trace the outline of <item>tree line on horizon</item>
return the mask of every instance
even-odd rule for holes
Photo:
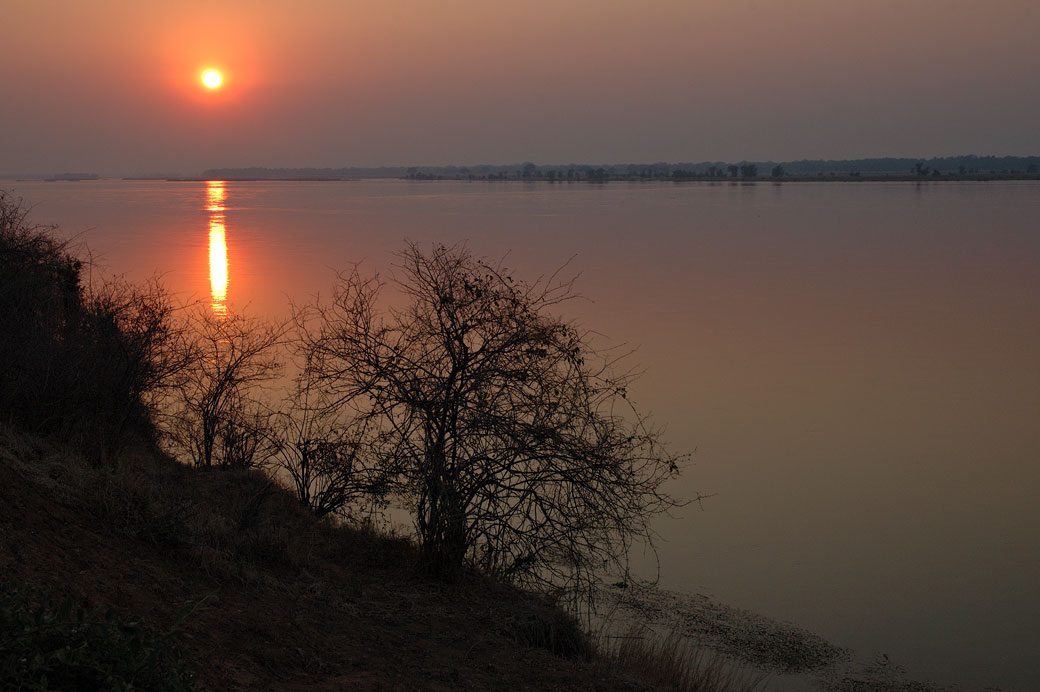
[[[273,168],[261,167],[208,169],[201,174],[204,179],[299,179],[402,178],[406,179],[595,181],[644,179],[655,180],[769,178],[825,176],[859,177],[866,176],[918,177],[942,175],[951,176],[998,176],[1035,177],[1040,175],[1040,156],[986,156],[966,155],[928,158],[895,157],[828,160],[759,161],[678,163],[660,162],[642,164],[632,163],[601,165],[577,164],[536,164],[532,162],[504,165],[351,167],[333,168]]]
[[[963,155],[927,158],[893,157],[853,159],[808,159],[785,161],[727,161],[631,163],[595,165],[576,163],[539,165],[532,162],[500,165],[445,166],[317,167],[288,168],[284,167],[241,167],[208,169],[199,174],[198,179],[247,180],[337,180],[367,178],[401,178],[417,180],[541,180],[564,181],[651,180],[688,180],[697,179],[813,177],[909,177],[936,176],[1032,178],[1040,176],[1040,156],[992,156]],[[8,174],[0,174],[0,179],[51,180],[67,181],[100,179],[97,173]],[[142,179],[196,179],[175,175],[150,175]]]

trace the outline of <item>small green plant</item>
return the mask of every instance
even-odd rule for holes
[[[201,689],[194,681],[193,672],[173,647],[181,622],[190,612],[183,613],[176,627],[163,634],[152,634],[136,623],[121,622],[108,608],[89,609],[67,597],[56,606],[30,588],[5,582],[0,589],[0,689],[12,692],[71,692],[92,691],[131,692],[135,690],[154,692],[187,692]]]

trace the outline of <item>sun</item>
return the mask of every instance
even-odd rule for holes
[[[202,74],[201,78],[204,85],[210,89],[215,89],[221,86],[223,79],[221,73],[215,70],[207,70]]]

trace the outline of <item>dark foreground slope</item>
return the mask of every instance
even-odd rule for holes
[[[179,615],[187,611],[176,646],[196,671],[198,683],[211,690],[390,690],[394,689],[581,690],[641,689],[633,683],[612,677],[605,666],[583,655],[584,641],[560,612],[513,590],[477,578],[452,587],[422,581],[411,568],[415,557],[408,543],[333,527],[315,520],[259,473],[196,472],[153,453],[128,453],[116,469],[95,468],[68,451],[6,428],[0,431],[0,574],[5,581],[31,585],[56,600],[69,595],[93,605],[110,605],[120,619],[160,633],[173,628]]]

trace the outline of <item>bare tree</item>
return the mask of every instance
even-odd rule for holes
[[[222,466],[228,468],[253,468],[264,467],[277,453],[279,445],[274,433],[275,422],[278,414],[270,409],[264,402],[254,398],[240,395],[231,400],[232,404],[224,412],[218,423],[214,459]]]
[[[282,366],[277,350],[284,332],[258,319],[236,314],[218,316],[201,307],[189,319],[191,363],[169,404],[165,428],[173,450],[184,454],[197,466],[255,466],[273,451],[267,444],[269,412],[259,399],[263,386],[277,377]]]
[[[553,276],[531,283],[515,280],[502,265],[474,257],[464,246],[435,247],[428,255],[411,243],[399,256],[404,306],[381,313],[376,307],[384,284],[354,272],[341,276],[330,305],[315,305],[320,327],[310,334],[309,348],[323,384],[337,401],[357,405],[385,431],[386,459],[415,518],[422,568],[442,578],[455,578],[468,565],[515,582],[552,589],[584,589],[608,568],[625,569],[627,552],[634,539],[652,540],[651,517],[678,504],[661,489],[663,483],[677,474],[682,458],[663,449],[657,432],[626,400],[631,373],[613,373],[617,363],[589,347],[588,334],[552,313],[573,296],[572,281]]]
[[[299,501],[319,517],[334,514],[347,517],[361,500],[380,505],[388,493],[389,475],[380,462],[378,437],[371,417],[354,415],[344,406],[330,406],[325,395],[316,382],[314,369],[306,364],[297,378],[295,389],[287,399],[278,415],[276,428],[277,450],[274,458],[277,466],[287,474]]]

